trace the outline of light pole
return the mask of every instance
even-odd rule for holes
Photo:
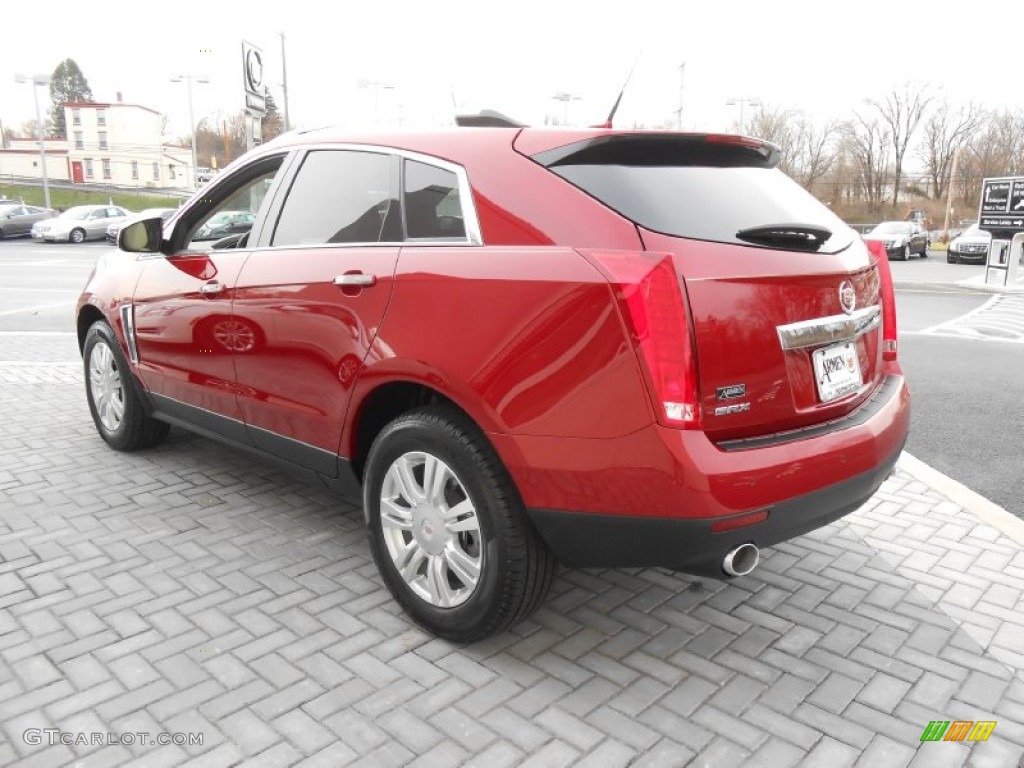
[[[40,150],[40,161],[42,173],[45,207],[49,209],[51,207],[46,164],[45,147],[37,87],[50,85],[50,78],[46,75],[35,75],[30,78],[20,75],[15,75],[15,83],[31,83],[34,97],[38,138]]]
[[[289,113],[288,86],[285,52],[285,36],[283,32],[278,32],[281,39],[282,73],[283,111],[284,123],[284,132],[291,131]]]
[[[396,85],[386,82],[361,79],[357,81],[357,86],[361,89],[371,88],[373,92],[374,125],[378,128],[380,123],[379,110],[379,92],[381,89],[388,90],[394,90]]]
[[[204,85],[210,82],[208,76],[204,75],[181,74],[170,79],[170,82],[187,82],[189,110],[189,116],[191,136],[191,156],[192,162],[190,188],[194,189],[198,187],[197,172],[198,165],[197,161],[196,138],[196,130],[193,111],[192,84],[193,80]]]
[[[563,125],[567,125],[568,121],[567,118],[569,102],[574,101],[581,100],[581,96],[565,92],[561,92],[554,95],[551,99],[563,102]]]
[[[744,98],[731,98],[727,100],[726,105],[729,106],[739,105],[740,109],[740,119],[739,123],[741,132],[746,130],[744,119],[745,104],[753,107],[760,106],[760,101],[756,98],[742,97]]]
[[[680,78],[680,82],[678,102],[678,108],[676,112],[677,118],[677,130],[682,131],[683,98],[684,87],[685,83],[685,61],[679,65]]]

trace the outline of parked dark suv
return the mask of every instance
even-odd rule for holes
[[[725,578],[751,573],[761,548],[827,524],[864,503],[891,471],[908,433],[909,394],[897,357],[895,305],[884,248],[870,246],[776,167],[780,150],[762,141],[727,135],[518,128],[459,128],[435,133],[357,136],[321,131],[288,134],[255,150],[221,173],[165,223],[156,218],[132,224],[119,234],[120,252],[101,259],[77,305],[89,405],[100,436],[116,450],[135,450],[156,444],[173,424],[276,458],[360,501],[382,580],[414,619],[443,637],[464,641],[495,633],[526,616],[544,599],[557,563],[609,567],[665,566]],[[227,211],[251,213],[245,229],[206,241],[209,223]]]

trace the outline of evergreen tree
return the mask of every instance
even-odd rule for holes
[[[265,95],[266,111],[262,118],[261,126],[262,140],[266,142],[280,135],[284,130],[283,119],[277,108],[276,103],[269,88],[266,88]]]
[[[50,115],[51,137],[67,138],[67,130],[64,109],[64,104],[68,102],[94,102],[93,95],[90,87],[82,71],[73,59],[69,58],[59,63],[51,76],[50,93],[52,104]]]

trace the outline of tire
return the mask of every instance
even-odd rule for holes
[[[1,227],[0,230],[0,240],[3,240],[5,237],[6,236],[4,231]]]
[[[947,263],[952,264],[956,263],[956,259],[951,255],[950,256],[947,252]]]
[[[75,228],[70,232],[69,237],[69,241],[72,243],[79,244],[85,241],[86,237],[86,234],[84,230],[80,228]]]
[[[438,406],[419,409],[397,418],[384,428],[374,442],[367,459],[364,480],[364,504],[368,514],[371,549],[378,568],[391,594],[412,619],[441,638],[464,644],[499,633],[532,613],[545,598],[554,576],[557,563],[528,518],[519,494],[502,463],[478,427],[458,409]],[[442,482],[433,505],[423,488]]]
[[[926,243],[922,249],[921,253],[920,254],[921,258],[928,258],[928,244]]]
[[[97,321],[88,330],[83,348],[83,358],[87,399],[91,415],[102,439],[115,450],[132,451],[154,446],[166,437],[170,427],[167,423],[154,419],[146,413],[135,380],[121,351],[120,346],[109,324],[104,321]]]
[[[908,261],[910,256],[910,250],[909,243],[903,247],[900,256],[900,261]]]

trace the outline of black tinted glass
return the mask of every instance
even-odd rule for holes
[[[824,205],[782,172],[772,168],[698,166],[640,166],[613,164],[586,165],[556,165],[550,169],[627,218],[645,228],[668,235],[720,242],[750,244],[736,236],[740,230],[768,225],[799,224],[823,227],[833,234],[821,250],[832,251],[846,247],[852,239],[852,231]]]
[[[452,172],[408,159],[405,163],[405,182],[406,229],[409,238],[422,238],[465,239],[465,230],[456,174]]]
[[[346,150],[322,150],[312,152],[305,158],[285,201],[273,239],[272,245],[306,245],[330,243],[356,243],[379,242],[387,221],[397,214],[390,209],[398,207],[390,193],[390,159],[388,155]]]

